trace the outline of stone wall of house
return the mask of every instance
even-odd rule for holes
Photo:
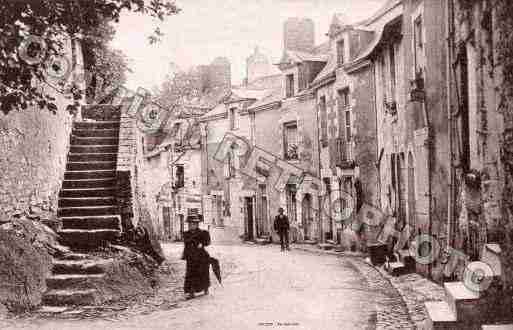
[[[36,107],[30,107],[25,110],[15,110],[6,115],[0,112],[0,171],[1,175],[0,186],[0,218],[19,210],[25,209],[31,205],[39,205],[46,209],[56,210],[57,197],[65,168],[73,116],[65,109],[69,102],[61,95],[56,95],[58,109],[55,114],[46,109],[40,109]],[[52,93],[49,87],[45,93]]]
[[[356,172],[355,181],[360,180],[362,190],[361,196],[355,196],[356,203],[354,216],[356,217],[357,207],[365,203],[375,206],[379,205],[379,174],[376,166],[378,156],[376,118],[374,100],[368,91],[374,89],[372,70],[370,66],[352,74],[352,82],[350,87],[351,95],[353,129],[354,157],[356,168]],[[379,229],[367,225],[365,235],[360,235],[363,242],[375,242]]]
[[[164,151],[152,157],[146,157],[143,161],[142,175],[144,178],[144,182],[142,183],[143,197],[155,226],[156,231],[158,232],[159,236],[163,236],[164,230],[161,214],[162,213],[160,200],[169,196],[163,196],[166,191],[165,187],[168,186],[171,181],[168,165],[169,159],[169,152]]]

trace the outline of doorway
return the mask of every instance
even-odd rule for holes
[[[302,201],[302,224],[303,230],[304,240],[309,240],[310,238],[310,234],[309,227],[312,220],[312,199],[311,195],[307,193],[304,197]]]
[[[171,224],[170,207],[165,206],[162,208],[162,212],[164,231],[165,239],[171,239],[172,231]]]
[[[179,240],[182,240],[183,239],[184,227],[184,216],[183,214],[179,214],[180,227]]]
[[[245,207],[246,227],[246,238],[251,241],[254,240],[254,230],[253,205],[253,199],[250,197],[245,197]]]

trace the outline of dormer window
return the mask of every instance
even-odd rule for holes
[[[338,66],[340,66],[344,64],[345,59],[344,55],[345,49],[344,39],[340,39],[337,43],[337,60]]]
[[[287,75],[286,76],[286,97],[289,98],[294,96],[294,76],[293,74],[289,74]]]
[[[423,53],[423,46],[424,42],[423,37],[423,27],[422,16],[419,15],[413,22],[414,36],[414,49],[415,71],[417,73],[422,72],[422,62],[421,57]]]
[[[175,170],[175,188],[183,188],[184,186],[184,166],[182,165],[176,165]]]

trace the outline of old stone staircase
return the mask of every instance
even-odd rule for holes
[[[469,288],[465,283],[460,281],[443,283],[446,297],[445,301],[438,301],[426,302],[425,306],[428,313],[428,319],[425,325],[425,329],[499,329],[513,329],[512,305],[511,297],[503,294],[503,290],[501,286],[501,255],[500,247],[496,244],[486,244],[483,249],[481,260],[491,266],[492,273],[485,275],[484,281],[489,281],[490,285],[486,290],[481,291]]]
[[[58,257],[53,260],[52,274],[47,279],[47,291],[43,297],[43,311],[54,309],[58,306],[95,305],[99,298],[95,283],[103,278],[113,260],[100,257],[95,251],[106,242],[117,240],[121,233],[121,221],[116,198],[116,165],[119,142],[120,112],[116,106],[101,105],[103,106],[90,106],[83,109],[84,120],[73,124],[70,140],[70,145],[64,178],[59,196],[57,214],[62,223],[62,228],[59,232],[62,244],[68,248]]]

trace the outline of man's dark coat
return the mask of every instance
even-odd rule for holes
[[[182,259],[186,261],[186,272],[184,286],[184,293],[193,293],[203,291],[209,288],[210,284],[209,273],[210,261],[210,257],[207,251],[203,247],[209,245],[210,245],[210,236],[208,231],[198,229],[194,230],[185,231],[183,235],[184,243],[184,249]],[[200,243],[204,246],[201,248],[197,247]]]
[[[274,229],[279,233],[288,231],[290,227],[288,217],[285,215],[277,215],[275,218],[274,225]]]

